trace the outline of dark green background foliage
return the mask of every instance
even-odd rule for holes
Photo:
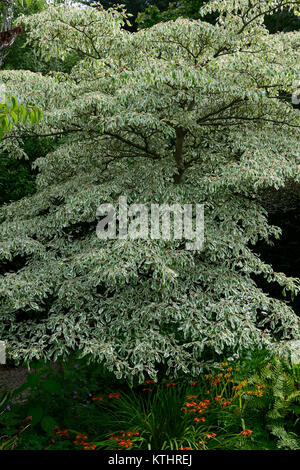
[[[32,167],[33,162],[38,158],[44,156],[53,149],[55,148],[56,143],[54,139],[46,138],[37,139],[30,137],[24,143],[24,150],[28,157],[28,160],[20,160],[9,158],[4,154],[0,155],[0,204],[6,203],[20,199],[23,197],[34,193],[35,189],[35,182],[36,172]]]
[[[57,71],[68,72],[73,65],[76,58],[71,57],[64,61],[52,60],[46,62],[36,55],[31,46],[26,45],[26,32],[22,34],[19,34],[10,49],[9,53],[5,59],[2,67],[7,70],[29,70],[33,72],[39,72],[45,74],[51,71]],[[21,15],[31,15],[42,11],[47,8],[47,0],[37,0],[30,3],[30,5],[23,8],[16,6],[14,10],[14,18],[16,19]]]
[[[91,0],[81,0],[82,3],[89,5],[98,4],[102,5],[106,9],[111,8],[121,4],[125,6],[128,13],[132,15],[131,19],[132,27],[127,28],[131,30],[136,30],[136,26],[137,26],[135,21],[139,13],[144,11],[150,6],[155,6],[162,10],[166,10],[170,2],[169,0],[124,0],[120,1],[108,0],[97,0],[99,1]]]
[[[280,226],[282,230],[282,235],[278,241],[277,239],[273,246],[266,245],[265,243],[258,243],[256,249],[262,255],[264,260],[268,263],[272,263],[274,269],[280,272],[283,272],[289,276],[295,277],[299,277],[300,255],[299,245],[300,235],[300,220],[299,207],[298,209],[285,212],[276,212],[270,215],[269,219],[271,224]],[[292,307],[297,314],[300,315],[300,300],[299,295],[293,299],[288,296],[283,295],[283,294],[279,287],[273,283],[269,283],[263,278],[255,279],[261,287],[273,297],[291,302]]]
[[[167,2],[167,6],[166,4],[165,7],[161,7],[158,2],[154,2],[150,6],[146,8],[144,12],[139,13],[137,19],[137,23],[139,28],[145,28],[150,27],[157,23],[164,21],[175,20],[180,17],[188,18],[193,19],[200,19],[199,11],[205,2],[205,0],[183,0],[181,1],[175,1]],[[206,17],[206,21],[213,22],[215,18],[214,16]]]
[[[19,199],[25,195],[32,194],[35,189],[34,176],[31,172],[31,161],[26,162],[22,161],[9,159],[2,155],[1,154],[0,163],[0,204]]]
[[[283,11],[271,16],[267,16],[265,19],[265,24],[271,34],[278,32],[300,31],[300,18],[295,16],[289,11]]]
[[[24,47],[25,43],[25,33],[18,35],[15,41],[11,47],[9,53],[6,58],[3,65],[3,69],[23,69],[37,71],[42,71],[42,67],[32,51],[32,49],[28,47]],[[13,11],[15,21],[21,14],[30,15],[36,13],[42,10],[48,6],[46,0],[36,0],[29,5],[31,6],[26,6],[26,4],[23,8],[18,4],[16,3]]]

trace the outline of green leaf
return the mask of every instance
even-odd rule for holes
[[[31,362],[30,364],[30,368],[33,369],[38,369],[46,365],[46,362],[42,359],[39,360],[34,362]]]
[[[40,381],[40,376],[36,374],[29,374],[27,378],[26,384],[30,387],[35,387]]]
[[[54,393],[60,395],[61,393],[61,388],[60,384],[56,381],[52,379],[49,379],[42,382],[41,383],[42,388],[47,391],[51,393]]]
[[[41,426],[44,431],[49,434],[53,432],[53,429],[56,425],[57,427],[57,421],[56,423],[55,419],[50,416],[44,416],[41,421]]]
[[[28,416],[32,416],[32,423],[31,421],[32,426],[33,426],[40,422],[43,416],[43,410],[41,406],[38,406],[34,407],[30,407],[28,410],[27,414]]]
[[[12,118],[14,123],[16,124],[18,120],[18,118],[15,112],[13,111],[11,111],[10,115]]]

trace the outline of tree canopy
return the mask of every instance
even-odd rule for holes
[[[1,142],[2,149],[18,157],[27,154],[21,141],[31,136],[59,139],[57,148],[35,162],[39,171],[36,194],[1,208],[0,279],[0,337],[8,342],[8,354],[16,360],[38,357],[57,358],[75,350],[102,362],[119,377],[155,377],[159,363],[173,373],[181,371],[195,374],[224,354],[238,353],[253,348],[265,348],[284,353],[290,340],[299,338],[299,319],[287,303],[271,298],[258,287],[252,278],[252,274],[262,274],[270,281],[278,282],[285,292],[299,293],[299,281],[276,272],[256,254],[253,248],[258,239],[270,240],[280,234],[278,227],[268,225],[266,212],[259,202],[258,193],[263,187],[283,188],[288,178],[299,182],[299,112],[281,97],[284,93],[292,94],[299,72],[299,34],[292,32],[270,35],[264,24],[264,16],[287,4],[293,14],[300,14],[299,4],[279,0],[264,0],[254,4],[248,0],[213,0],[201,8],[201,15],[219,13],[216,25],[200,20],[177,19],[134,33],[123,30],[125,14],[122,10],[57,6],[21,20],[29,41],[46,61],[55,58],[66,60],[75,52],[78,59],[69,72],[54,71],[45,75],[27,71],[2,71],[2,78],[11,94],[20,92],[25,104],[38,102],[45,115],[38,124],[20,123]],[[181,240],[99,240],[96,235],[96,208],[103,203],[117,204],[120,195],[127,197],[129,203],[205,204],[205,245],[201,251],[187,251]]]

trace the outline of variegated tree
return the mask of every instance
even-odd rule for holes
[[[44,117],[38,125],[20,124],[3,139],[1,146],[18,157],[23,155],[21,140],[28,135],[61,137],[57,150],[38,160],[38,190],[35,195],[1,208],[0,338],[7,341],[9,356],[16,359],[44,357],[56,358],[77,350],[103,363],[119,377],[155,376],[161,363],[173,373],[181,371],[195,374],[221,356],[256,348],[265,348],[283,353],[290,340],[299,338],[299,319],[287,303],[271,298],[257,286],[251,276],[259,273],[294,294],[299,291],[299,281],[276,272],[255,254],[254,245],[260,239],[269,240],[280,235],[280,229],[269,224],[258,195],[263,188],[282,188],[288,178],[299,182],[299,112],[280,97],[291,94],[299,73],[299,33],[269,35],[263,23],[264,15],[284,6],[299,14],[298,2],[278,0],[213,0],[202,8],[202,15],[219,11],[219,20],[215,26],[200,20],[179,19],[131,34],[123,29],[124,12],[72,6],[54,7],[22,20],[28,37],[43,58],[66,57],[76,52],[78,59],[70,74],[54,73],[46,76],[24,71],[2,72],[2,79],[12,94],[20,93],[27,104],[38,102],[44,111]],[[126,240],[100,241],[96,235],[96,208],[104,202],[117,203],[119,196],[127,196],[129,203],[205,204],[205,244],[201,251],[186,251],[184,241]]]

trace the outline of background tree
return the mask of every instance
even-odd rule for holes
[[[153,2],[146,8],[140,11],[137,16],[136,22],[139,28],[146,28],[163,21],[175,20],[180,17],[194,19],[200,19],[200,8],[206,3],[208,3],[207,0],[179,0],[177,1],[171,1],[160,4],[157,2]],[[265,16],[265,23],[268,29],[271,34],[282,31],[288,32],[289,31],[300,30],[300,18],[295,15],[288,9],[284,8]],[[207,15],[205,20],[214,23],[216,19],[216,15]]]
[[[265,21],[266,26],[271,34],[279,32],[300,31],[300,18],[294,14],[288,9],[283,9],[279,11],[275,14],[266,16]]]
[[[34,184],[33,179],[30,173],[30,163],[26,162],[21,164],[13,158],[9,158],[4,152],[0,159],[0,205],[6,201],[19,199],[25,195],[33,192]],[[0,140],[19,122],[24,122],[29,121],[33,124],[39,121],[42,116],[42,112],[40,108],[33,106],[19,104],[14,96],[7,96],[2,88],[0,99]]]
[[[166,2],[165,5],[160,5],[155,2],[138,14],[136,22],[137,22],[139,29],[150,27],[160,22],[172,20],[175,20],[180,17],[194,19],[200,19],[200,8],[207,2],[204,0],[181,0],[176,2],[172,1],[170,2]],[[211,21],[214,21],[215,17],[211,16]]]
[[[19,26],[13,27],[14,9],[17,3],[13,0],[0,0],[1,29],[0,32],[0,67],[8,52],[9,48],[14,42],[18,34],[22,32],[22,28]]]
[[[288,178],[299,182],[299,112],[281,98],[281,92],[291,93],[298,73],[299,36],[294,32],[270,35],[264,25],[264,14],[283,5],[282,0],[264,0],[259,3],[213,0],[202,8],[201,14],[219,14],[217,25],[184,19],[159,24],[134,34],[124,30],[124,13],[94,8],[57,7],[23,18],[23,25],[44,59],[60,57],[63,61],[76,52],[80,58],[68,73],[39,74],[21,71],[2,72],[2,79],[12,94],[21,89],[24,102],[38,101],[45,115],[37,127],[22,123],[1,141],[2,149],[15,155],[24,154],[23,139],[33,136],[59,139],[58,148],[38,160],[37,192],[32,196],[2,207],[0,213],[2,240],[0,247],[2,277],[0,281],[0,337],[8,342],[8,355],[15,359],[65,356],[75,349],[103,363],[119,377],[154,376],[162,365],[169,373],[187,372],[195,374],[223,356],[256,348],[266,348],[284,354],[291,339],[299,339],[299,320],[288,303],[269,297],[253,281],[252,274],[261,274],[270,282],[277,282],[287,294],[299,293],[299,281],[275,270],[254,252],[257,240],[269,241],[281,234],[278,228],[268,224],[267,215],[257,196],[261,188],[284,187]],[[127,196],[128,203],[205,204],[205,245],[202,251],[187,251],[182,240],[119,240],[99,241],[95,232],[97,222],[96,209],[103,202],[117,204],[120,195]],[[291,2],[290,9],[298,14],[300,9]]]
[[[112,0],[81,0],[81,3],[92,6],[102,5],[106,9],[115,7],[121,4],[125,6],[127,13],[131,15],[130,19],[131,27],[126,24],[123,26],[127,29],[134,32],[137,28],[137,24],[136,20],[140,13],[145,11],[145,9],[154,7],[154,10],[163,10],[167,8],[170,2],[169,0],[124,0],[120,1]]]

